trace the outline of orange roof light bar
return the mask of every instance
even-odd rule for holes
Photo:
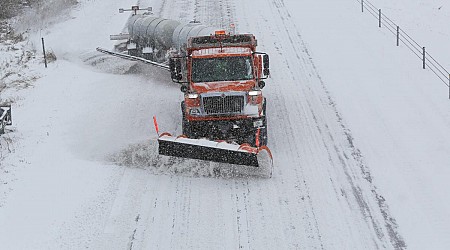
[[[215,32],[215,36],[225,36],[226,35],[226,31],[224,30],[216,30]]]

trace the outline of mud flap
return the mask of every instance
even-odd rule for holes
[[[160,136],[158,140],[159,148],[159,154],[163,155],[202,160],[239,165],[243,165],[247,166],[272,168],[272,157],[268,148],[264,146],[258,149],[245,144],[241,145],[232,144],[224,142],[217,142],[204,139],[191,139],[183,137],[174,137],[166,133]]]

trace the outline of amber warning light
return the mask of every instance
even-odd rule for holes
[[[215,30],[215,35],[218,36],[222,36],[226,35],[226,31],[224,30],[217,30],[216,32]]]

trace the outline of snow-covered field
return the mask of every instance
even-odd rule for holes
[[[167,158],[156,154],[156,142],[151,117],[156,114],[161,129],[176,134],[181,132],[180,102],[182,94],[166,72],[98,54],[95,47],[113,48],[114,43],[108,40],[109,35],[122,32],[128,16],[116,10],[136,4],[136,0],[83,0],[67,15],[52,22],[25,22],[33,30],[18,51],[4,54],[5,44],[1,45],[2,58],[11,57],[27,48],[39,48],[41,34],[58,59],[45,70],[38,57],[25,62],[33,79],[26,78],[27,86],[19,88],[9,86],[1,91],[1,100],[13,101],[13,127],[1,137],[0,188],[0,249],[237,249],[378,249],[450,249],[450,189],[447,181],[450,175],[450,103],[447,89],[430,71],[421,69],[421,62],[403,46],[396,47],[394,37],[384,29],[378,29],[376,19],[361,11],[358,1],[236,0],[140,0],[141,7],[152,6],[155,15],[185,21],[195,19],[210,25],[225,27],[234,22],[238,31],[255,33],[260,50],[270,53],[272,75],[264,91],[268,99],[269,146],[274,154],[274,176],[270,179],[241,176],[215,176],[217,164]],[[371,0],[374,4],[429,50],[432,55],[448,68],[450,63],[450,32],[446,26],[450,20],[450,6],[443,0],[403,0],[399,1]]]

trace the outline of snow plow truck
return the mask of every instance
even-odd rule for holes
[[[265,176],[272,176],[272,156],[267,144],[266,99],[263,95],[264,81],[269,75],[269,57],[266,53],[256,52],[257,42],[253,34],[239,34],[204,25],[195,21],[183,24],[177,21],[141,14],[134,14],[128,19],[128,34],[112,35],[110,39],[117,40],[126,38],[126,54],[97,48],[98,51],[131,60],[139,61],[169,70],[172,80],[179,84],[185,98],[180,103],[182,126],[182,136],[173,136],[168,133],[159,133],[156,118],[154,122],[159,135],[158,144],[159,154],[163,155],[242,165],[258,168]]]

